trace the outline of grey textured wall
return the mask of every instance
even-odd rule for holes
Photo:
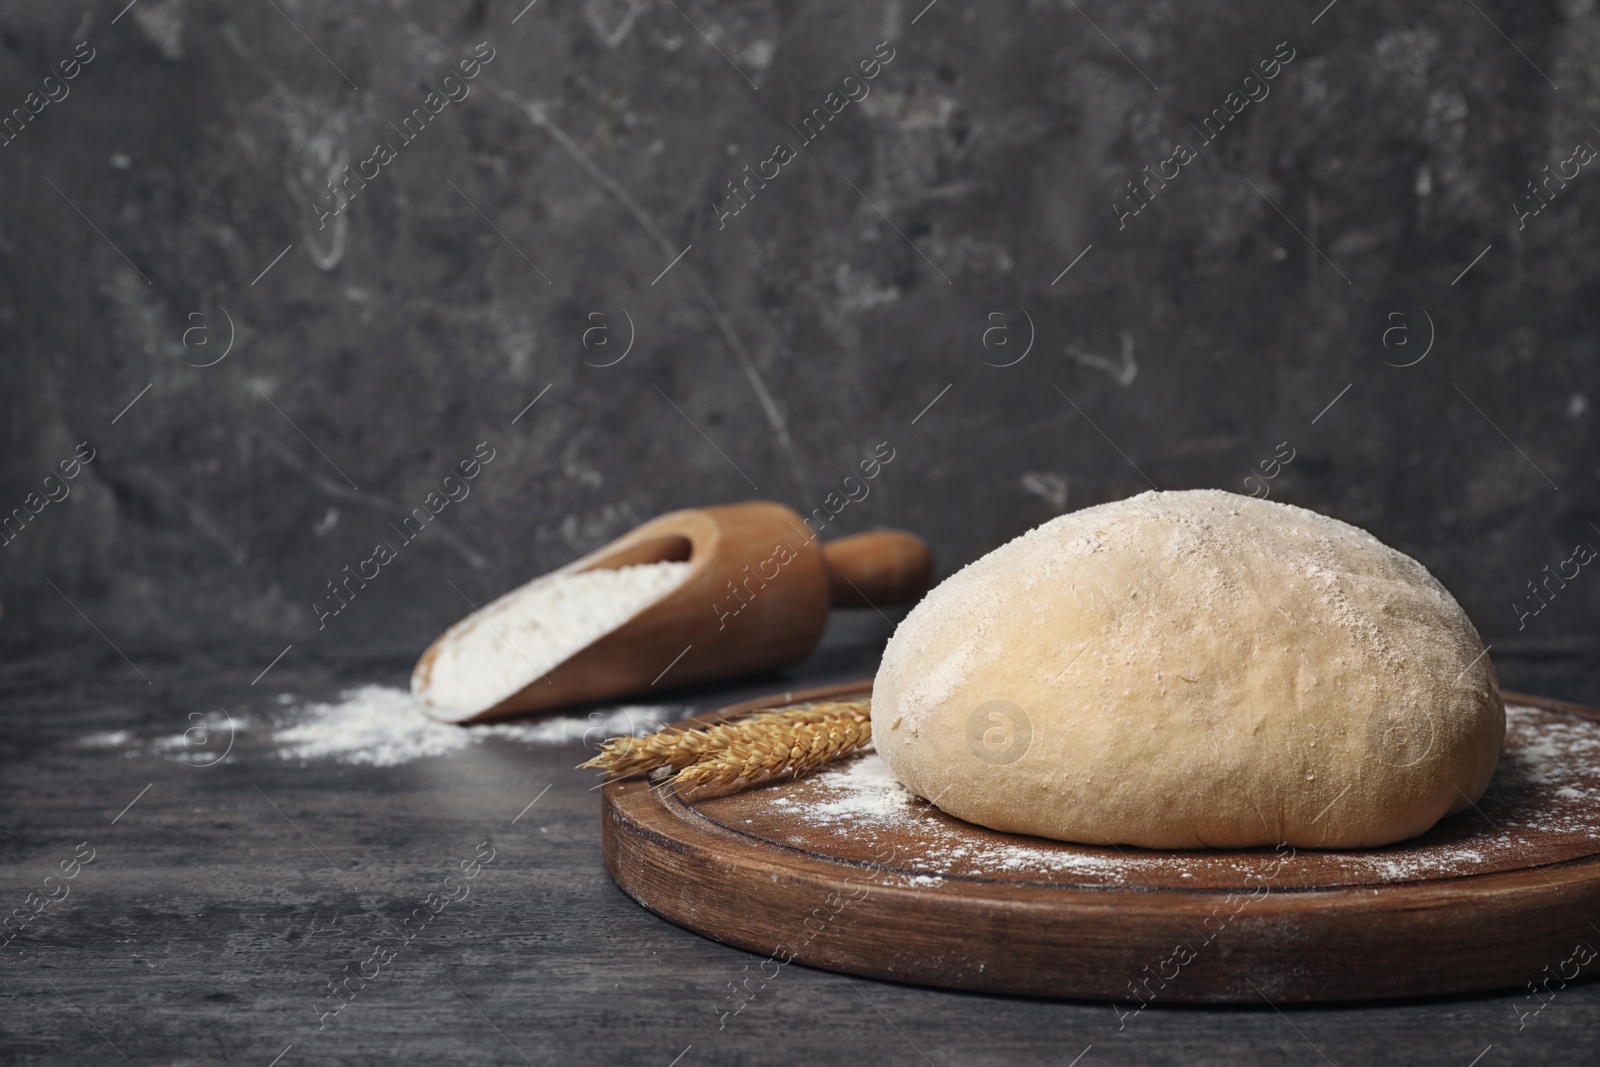
[[[146,645],[211,639],[400,646],[428,639],[476,600],[552,567],[666,509],[762,495],[809,511],[883,440],[896,457],[830,530],[897,524],[928,536],[945,573],[1054,514],[1159,486],[1255,489],[1359,523],[1433,568],[1503,649],[1592,641],[1600,580],[1586,568],[1537,616],[1526,585],[1600,536],[1594,418],[1600,176],[1575,145],[1600,146],[1600,14],[1589,1],[1172,3],[777,0],[235,0],[0,5],[0,107],[13,116],[0,157],[0,384],[5,392],[0,507],[27,509],[0,550],[0,593],[10,640],[107,636]],[[495,458],[343,614],[318,631],[311,604],[484,441]],[[327,181],[363,168],[373,176],[340,211]],[[727,184],[754,171],[771,177],[738,201]],[[477,54],[474,80],[442,80]],[[61,62],[93,54],[62,82]]]

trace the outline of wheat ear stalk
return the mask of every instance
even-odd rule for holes
[[[604,771],[609,780],[646,775],[665,766],[676,772],[667,783],[696,796],[724,795],[786,773],[796,778],[861,748],[871,741],[870,701],[817,702],[771,711],[744,720],[698,728],[670,727],[640,738],[626,737],[609,740],[597,756],[579,766]]]

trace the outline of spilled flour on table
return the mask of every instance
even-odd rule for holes
[[[130,731],[123,729],[108,731],[100,731],[86,735],[80,739],[79,744],[85,747],[104,748],[121,748],[133,740],[133,735]]]
[[[661,706],[625,706],[580,716],[561,716],[520,723],[468,726],[440,722],[427,716],[408,690],[370,685],[343,692],[338,703],[308,705],[297,723],[274,730],[272,737],[282,758],[294,760],[333,759],[342,763],[391,766],[462,749],[489,738],[501,738],[530,744],[564,744],[625,735],[640,736],[682,716],[688,710]]]
[[[343,691],[335,701],[305,703],[289,693],[274,698],[281,709],[266,716],[251,716],[219,709],[175,719],[185,730],[146,739],[127,729],[98,731],[78,738],[78,746],[119,751],[124,757],[157,757],[200,767],[225,760],[236,761],[260,752],[263,743],[270,743],[279,758],[303,762],[326,759],[341,763],[387,767],[452,753],[492,738],[533,745],[594,744],[605,738],[647,734],[690,713],[686,706],[632,705],[490,725],[464,726],[431,719],[407,689],[378,685],[366,685]]]

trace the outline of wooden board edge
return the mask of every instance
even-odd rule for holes
[[[616,884],[648,910],[693,932],[773,959],[881,979],[982,992],[1123,1002],[1131,1010],[1147,998],[1174,1003],[1293,1003],[1410,998],[1518,987],[1571,960],[1576,946],[1600,942],[1585,916],[1600,912],[1600,855],[1546,866],[1384,886],[1268,890],[1260,896],[1222,889],[1131,890],[951,881],[933,890],[905,884],[914,873],[883,864],[853,863],[768,847],[710,821],[669,810],[641,782],[613,783],[602,789],[602,842],[606,866]],[[866,681],[791,691],[740,702],[699,719],[719,722],[790,703],[839,698],[871,690]],[[1515,692],[1502,694],[1507,703],[1600,719],[1600,710]],[[1213,930],[1175,977],[1162,978],[1185,938],[1196,941]],[[671,819],[669,835],[648,825],[661,815]]]
[[[1600,709],[1552,698],[1535,696],[1518,692],[1502,691],[1501,696],[1504,703],[1508,706],[1527,706],[1585,718],[1600,721]]]
[[[1197,946],[1184,983],[1161,983],[1163,1001],[1206,1003],[1259,1001],[1258,988],[1275,1002],[1403,998],[1518,986],[1560,963],[1576,943],[1600,941],[1583,917],[1600,911],[1600,856],[1539,869],[1489,873],[1441,882],[1335,890],[1118,890],[952,882],[933,888],[911,887],[905,873],[888,865],[829,863],[768,849],[708,823],[678,820],[667,835],[636,819],[627,801],[656,805],[641,786],[637,796],[607,800],[602,835],[606,866],[619,887],[651,911],[685,928],[736,947],[829,970],[933,986],[1010,994],[1095,999],[1133,998],[1127,984],[1156,972],[1182,942]]]

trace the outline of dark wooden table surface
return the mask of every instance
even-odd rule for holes
[[[581,744],[532,746],[498,739],[388,768],[283,760],[260,730],[242,732],[225,763],[197,768],[148,750],[151,740],[183,733],[191,712],[224,708],[258,722],[283,712],[279,694],[325,701],[354,683],[404,684],[410,663],[397,654],[314,658],[293,649],[254,687],[251,681],[275,652],[128,652],[136,668],[107,647],[87,644],[46,654],[9,655],[0,669],[0,905],[32,916],[0,954],[0,1063],[260,1064],[405,1063],[673,1066],[747,1063],[996,1064],[1474,1064],[1599,1062],[1600,985],[1581,981],[1534,1001],[1525,990],[1418,1002],[1203,1009],[1153,1005],[1123,1027],[1108,1004],[1034,1001],[902,986],[788,966],[736,1015],[725,1017],[731,984],[752,974],[761,958],[714,943],[648,914],[613,886],[600,861],[598,803]],[[701,710],[760,693],[871,675],[888,626],[882,619],[837,616],[820,651],[798,669],[741,684],[670,695]],[[1578,650],[1496,649],[1507,687],[1600,705],[1600,658]],[[359,971],[375,976],[331,1016],[331,983]],[[135,740],[122,747],[84,747],[86,734],[126,729]],[[443,882],[448,875],[493,849],[471,882]],[[93,849],[93,860],[67,881],[45,877]],[[394,932],[420,906],[429,917],[407,942]]]

